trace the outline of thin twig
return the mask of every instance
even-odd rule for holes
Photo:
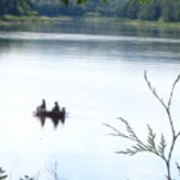
[[[168,107],[169,109],[172,103],[173,96],[175,88],[177,84],[180,79],[180,75],[179,73],[173,84],[171,89],[168,103]]]
[[[162,98],[160,98],[156,91],[156,89],[152,87],[150,82],[147,77],[147,73],[145,70],[144,74],[144,78],[148,86],[152,93],[159,101],[166,110],[167,110],[168,107],[167,107]]]

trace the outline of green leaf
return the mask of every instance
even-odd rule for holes
[[[164,157],[165,147],[167,146],[166,141],[163,134],[161,136],[160,144],[158,146],[158,151],[162,157],[163,155]]]
[[[7,175],[3,175],[5,176],[0,176],[0,180],[3,180],[7,178],[9,176]]]
[[[87,0],[77,0],[77,4],[81,5],[86,3]]]
[[[149,2],[149,0],[137,0],[141,3],[145,3]]]
[[[8,176],[9,175],[4,175],[5,171],[0,167],[0,180],[3,180],[7,178]]]
[[[67,6],[69,4],[69,0],[60,0],[61,2]]]
[[[148,135],[147,142],[148,142],[147,146],[151,152],[156,152],[155,138],[156,136],[152,129],[149,125],[147,125],[148,127]]]
[[[24,178],[20,178],[20,180],[34,180],[34,178],[30,178],[30,176],[26,175],[24,175]]]

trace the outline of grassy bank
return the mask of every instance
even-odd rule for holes
[[[30,23],[52,23],[63,20],[68,20],[72,18],[68,17],[55,17],[39,16],[17,16],[7,15],[3,15],[5,16],[0,16],[0,25],[9,25],[13,24]]]
[[[0,25],[6,25],[10,24],[23,23],[44,22],[44,23],[49,22],[53,22],[52,18],[47,17],[43,16],[39,17],[41,16],[17,16],[7,15],[3,15],[5,16],[0,16]]]

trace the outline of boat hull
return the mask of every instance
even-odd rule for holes
[[[37,111],[36,114],[36,116],[41,116],[53,118],[61,118],[59,119],[65,118],[65,112],[59,112],[45,111]]]

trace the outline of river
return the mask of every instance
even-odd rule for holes
[[[156,133],[158,144],[162,132],[164,134],[168,145],[171,139],[170,129],[166,112],[158,101],[151,93],[144,79],[144,73],[146,69],[148,78],[156,89],[160,97],[167,102],[171,86],[180,71],[180,34],[178,30],[168,29],[157,29],[153,27],[137,27],[109,21],[103,22],[80,20],[74,20],[48,24],[24,24],[0,27],[0,137],[1,147],[0,151],[1,165],[14,180],[27,175],[40,179],[53,179],[53,170],[57,172],[58,176],[63,179],[74,180],[109,180],[113,179],[126,180],[140,180],[165,179],[166,169],[163,161],[154,155],[146,153],[141,153],[135,156],[126,156],[114,153],[115,151],[124,150],[133,144],[126,139],[107,135],[113,131],[102,124],[108,123],[126,133],[124,126],[116,117],[122,117],[126,119],[143,141],[147,141],[148,123]],[[50,119],[47,119],[43,128],[37,118],[33,117],[33,112],[45,97],[49,111],[53,106],[55,101],[59,102],[60,107],[65,107],[69,114],[64,125],[60,124],[55,130]],[[175,126],[179,127],[180,88],[177,84],[172,109]],[[175,164],[179,159],[178,148],[177,144],[172,161],[173,176],[177,179],[178,173]]]

